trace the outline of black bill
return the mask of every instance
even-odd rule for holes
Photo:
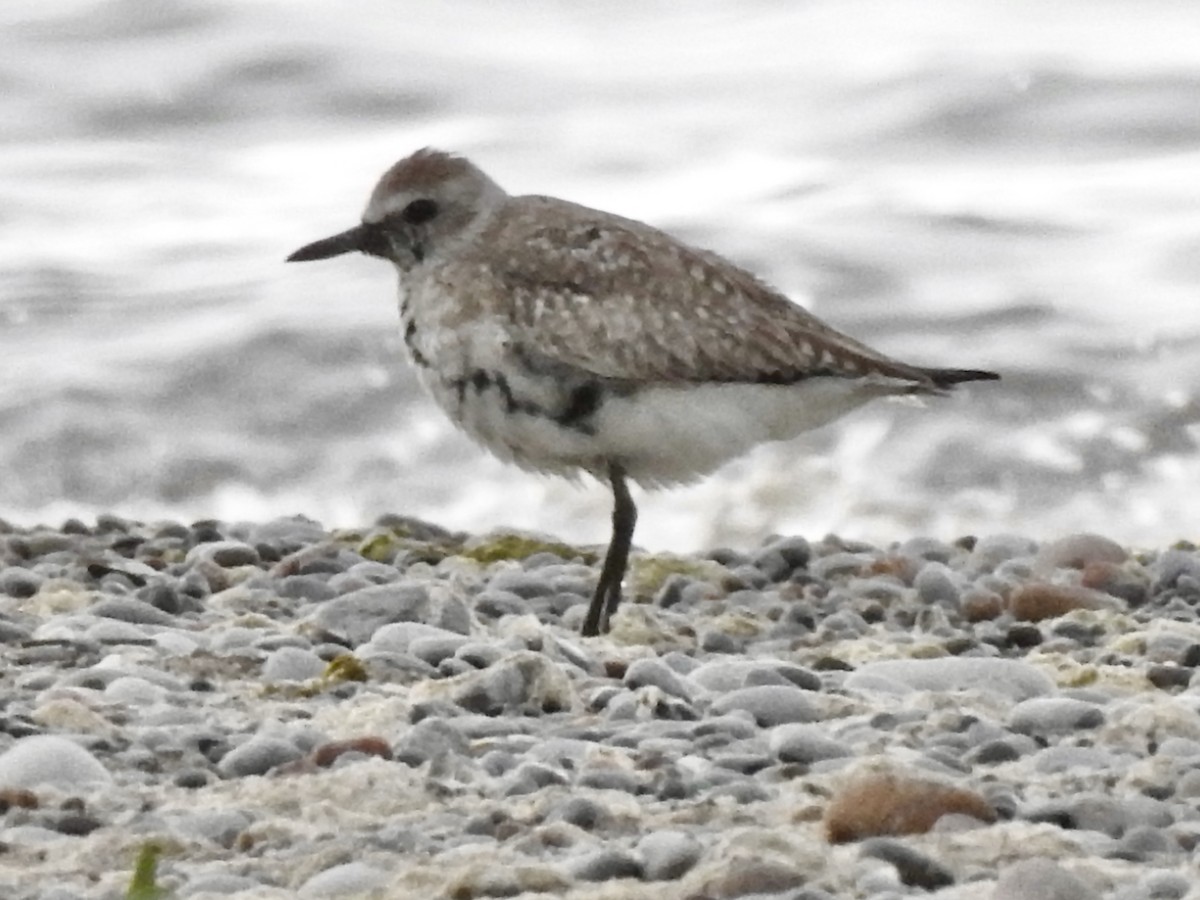
[[[291,262],[321,260],[352,252],[362,252],[368,241],[368,226],[360,225],[339,234],[305,245],[288,256],[286,261]]]

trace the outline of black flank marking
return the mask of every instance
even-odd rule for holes
[[[568,398],[565,408],[555,417],[555,421],[562,426],[570,428],[576,428],[585,432],[590,432],[591,426],[586,420],[590,419],[598,409],[603,399],[600,386],[597,382],[591,381],[580,384],[572,389]]]
[[[817,369],[803,372],[795,371],[781,371],[761,372],[754,376],[752,383],[772,385],[793,385],[810,378],[821,377],[851,377],[844,372],[832,369]]]
[[[592,225],[585,234],[587,240],[590,242],[595,242],[601,239],[601,233],[598,227]]]
[[[481,393],[487,389],[492,383],[493,379],[485,370],[477,369],[472,371],[469,377],[470,383],[477,393]]]

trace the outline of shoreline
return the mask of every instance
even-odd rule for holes
[[[142,846],[160,846],[157,881],[181,898],[241,890],[240,896],[511,896],[523,891],[573,897],[887,897],[921,888],[940,898],[1027,897],[1029,884],[1069,886],[1080,897],[1193,897],[1200,753],[1200,555],[1191,544],[1134,553],[1099,535],[1070,535],[1043,544],[1012,534],[949,543],[917,537],[882,548],[859,542],[782,536],[750,551],[636,555],[612,635],[584,640],[577,634],[597,572],[594,551],[524,534],[471,536],[395,515],[362,530],[331,532],[301,517],[257,523],[142,523],[106,516],[44,529],[0,524],[0,647],[6,658],[0,753],[0,795],[5,801],[0,887],[6,897],[121,897]]]

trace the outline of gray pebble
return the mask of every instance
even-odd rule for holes
[[[459,648],[470,640],[467,637],[447,632],[442,635],[428,635],[414,639],[410,644],[408,650],[415,657],[436,666],[454,656]],[[474,668],[463,661],[459,660],[463,667],[462,672]]]
[[[1003,869],[995,887],[991,900],[1100,900],[1100,894],[1077,877],[1051,860],[1043,858],[1019,860]]]
[[[957,608],[961,598],[961,590],[957,580],[947,566],[938,562],[930,562],[921,568],[914,580],[913,585],[921,602],[925,603]]]
[[[703,852],[703,846],[690,833],[674,830],[658,830],[641,836],[634,850],[641,860],[644,879],[650,881],[678,880],[694,867]]]
[[[177,618],[156,607],[132,597],[106,597],[88,606],[88,612],[96,616],[110,618],[137,625],[154,625],[167,626],[176,624]]]
[[[186,838],[193,840],[203,840],[228,849],[232,847],[238,838],[255,820],[250,814],[241,809],[189,809],[176,811],[165,815],[172,825],[173,829]]]
[[[698,643],[701,650],[708,653],[734,654],[740,652],[742,644],[731,635],[723,631],[712,629],[704,629],[699,633]]]
[[[718,715],[738,710],[748,711],[760,726],[767,727],[795,722],[812,722],[821,717],[810,697],[810,692],[791,686],[766,685],[743,688],[721,695],[712,705],[712,711]]]
[[[977,690],[987,693],[994,693],[1017,700],[1054,693],[1057,687],[1050,677],[1035,667],[1019,660],[971,657],[944,657],[935,659],[911,659],[889,660],[867,663],[847,677],[843,686],[848,689],[878,689],[880,683],[890,681],[910,689],[943,692],[959,690]]]
[[[1189,577],[1193,579],[1200,579],[1200,552],[1175,549],[1168,549],[1159,555],[1148,568],[1154,580],[1155,592],[1175,587],[1181,577]]]
[[[1036,822],[1050,822],[1066,829],[1099,832],[1118,839],[1134,824],[1169,824],[1170,817],[1164,822],[1149,809],[1136,809],[1134,799],[1120,800],[1100,794],[1081,794],[1041,806],[1027,813],[1023,818]],[[1143,798],[1143,803],[1154,803],[1148,798]],[[1152,818],[1157,821],[1146,821]]]
[[[216,541],[199,544],[189,550],[185,558],[185,564],[194,564],[202,560],[211,562],[223,568],[258,565],[261,561],[258,551],[252,546],[239,541]]]
[[[822,686],[820,678],[809,670],[777,660],[718,659],[700,665],[687,675],[688,680],[710,691],[724,692],[758,684],[790,684],[809,690],[819,690]]]
[[[1038,749],[1038,744],[1029,736],[1013,736],[989,741],[968,752],[965,756],[965,761],[970,765],[994,765],[1014,761]]]
[[[602,848],[571,861],[568,865],[571,874],[580,881],[597,882],[628,878],[640,878],[642,874],[641,862],[627,851],[616,848]]]
[[[175,786],[191,790],[199,789],[207,786],[212,779],[210,773],[205,769],[186,768],[178,771],[172,780]]]
[[[556,768],[533,762],[525,762],[506,777],[503,794],[508,797],[529,795],[548,787],[568,784],[567,776]]]
[[[145,627],[114,619],[103,619],[87,629],[82,636],[85,640],[99,644],[113,645],[120,644],[148,644],[153,640],[150,630]]]
[[[499,591],[489,587],[474,597],[473,607],[476,614],[488,619],[498,619],[504,616],[521,616],[530,614],[532,608],[528,601],[509,591]]]
[[[93,785],[110,783],[113,779],[103,764],[88,750],[67,738],[55,735],[36,735],[18,739],[0,757],[0,786],[20,788],[32,788],[49,784],[66,790],[78,789]]]
[[[504,657],[504,651],[494,644],[478,641],[468,641],[458,647],[454,655],[475,668],[485,668],[498,662]]]
[[[551,713],[571,708],[575,700],[572,682],[557,663],[531,651],[526,651],[508,657],[487,669],[467,673],[454,693],[454,701],[466,710],[487,715],[497,715],[502,712]]]
[[[556,589],[552,581],[541,572],[529,572],[522,569],[508,569],[498,572],[491,578],[488,584],[488,590],[507,592],[526,600],[555,593]]]
[[[1145,862],[1158,855],[1167,853],[1171,848],[1170,841],[1162,829],[1145,826],[1139,826],[1130,829],[1121,836],[1118,844],[1106,853],[1107,857],[1135,862]]]
[[[1195,883],[1184,873],[1169,871],[1152,871],[1143,876],[1138,886],[1146,900],[1183,900]]]
[[[304,516],[280,517],[264,523],[252,524],[245,533],[244,540],[251,545],[262,543],[281,548],[289,553],[303,546],[322,543],[328,536],[320,524]]]
[[[273,590],[278,596],[291,599],[304,600],[312,602],[326,602],[339,594],[332,584],[321,575],[294,575],[278,579],[274,583]]]
[[[634,661],[627,669],[623,679],[624,684],[631,689],[647,686],[654,686],[668,694],[690,702],[694,698],[695,691],[683,678],[661,660],[656,658],[645,657]]]
[[[1016,704],[1009,713],[1008,724],[1016,732],[1029,735],[1041,735],[1096,728],[1104,724],[1105,719],[1103,710],[1095,704],[1066,697],[1035,697]]]
[[[464,599],[456,595],[443,598],[432,624],[456,635],[470,635],[472,628],[472,622],[471,611]]]
[[[299,759],[304,753],[292,742],[276,737],[254,736],[225,755],[218,764],[218,770],[224,778],[233,778],[264,774],[275,767]]]
[[[29,629],[5,619],[0,619],[0,644],[17,644],[25,642],[31,637],[31,632]]]
[[[311,877],[299,888],[298,895],[306,900],[318,900],[318,898],[361,897],[377,890],[384,890],[391,881],[391,875],[379,869],[358,861],[354,861],[331,867]]]
[[[949,564],[951,560],[957,556],[961,555],[962,551],[934,538],[924,537],[914,537],[903,542],[898,549],[898,554],[902,557],[909,559],[921,559],[942,564]]]
[[[393,748],[393,758],[415,768],[436,757],[449,754],[466,755],[468,750],[468,741],[459,730],[454,727],[453,720],[444,720],[437,718],[425,718],[404,732]]]
[[[1124,759],[1116,754],[1102,748],[1058,744],[1048,747],[1034,755],[1033,764],[1036,771],[1045,774],[1061,773],[1076,769],[1083,770],[1107,770],[1115,769],[1127,762],[1128,758]]]
[[[866,553],[836,552],[816,559],[809,564],[809,570],[815,578],[824,581],[858,575],[874,562],[874,555]]]
[[[424,585],[404,583],[371,586],[331,600],[321,605],[311,619],[314,624],[325,631],[348,642],[352,647],[367,642],[380,627],[395,622],[420,622],[429,618],[432,611],[428,591]]]
[[[248,877],[231,872],[209,872],[192,879],[187,886],[189,895],[216,896],[234,896],[262,890],[264,885],[260,882]]]
[[[147,706],[162,702],[167,695],[167,691],[159,685],[153,684],[145,679],[136,677],[122,676],[111,681],[104,689],[104,695],[107,700],[132,707]]]
[[[326,663],[312,650],[295,647],[286,646],[272,651],[263,664],[262,677],[268,682],[288,681],[304,681],[320,677],[326,669]]]
[[[43,577],[25,568],[13,566],[0,571],[0,591],[12,597],[20,599],[26,599],[37,593],[44,581]]]
[[[455,643],[456,648],[468,642],[468,639],[436,626],[414,621],[405,621],[384,625],[378,628],[369,641],[372,650],[390,652],[409,652],[414,641],[423,638],[448,639]]]
[[[772,729],[768,742],[769,751],[781,762],[789,763],[810,764],[823,760],[852,756],[852,750],[846,745],[827,736],[826,729],[820,726],[801,724],[785,724]]]
[[[614,816],[608,809],[595,799],[586,797],[571,797],[552,810],[548,818],[552,820],[562,820],[586,831],[604,830],[613,824]]]
[[[872,838],[863,842],[860,848],[860,854],[864,857],[882,859],[894,867],[901,882],[906,886],[919,888],[928,891],[948,886],[954,883],[954,879],[948,870],[920,852],[897,840],[886,838]]]
[[[777,539],[763,547],[752,559],[752,563],[766,574],[774,582],[786,580],[795,570],[805,568],[812,557],[812,547],[805,538],[798,536]]]
[[[613,790],[635,795],[642,792],[642,783],[630,772],[624,769],[604,768],[595,768],[582,772],[576,782],[579,787],[583,787],[602,790]]]
[[[971,553],[969,562],[972,568],[981,572],[990,572],[1002,563],[1010,559],[1033,556],[1038,550],[1037,543],[1028,537],[1010,534],[997,534],[983,537],[976,544]]]

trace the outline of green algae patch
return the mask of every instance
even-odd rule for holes
[[[509,532],[473,540],[461,549],[460,555],[485,565],[503,561],[520,561],[537,554],[550,553],[566,561],[580,560],[590,565],[599,559],[596,553],[553,540]]]
[[[352,654],[346,653],[335,656],[328,664],[321,679],[326,685],[347,681],[365,682],[369,679],[366,669],[362,662]]]
[[[375,528],[364,535],[360,532],[348,532],[335,538],[366,559],[387,564],[402,561],[406,564],[424,562],[435,565],[444,559],[460,552],[462,543],[451,538],[432,540],[412,536],[411,530],[403,526]]]
[[[343,682],[365,682],[369,680],[369,675],[362,661],[350,653],[342,653],[333,658],[319,677],[300,682],[290,682],[270,683],[263,686],[260,692],[267,697],[281,697],[289,699],[306,699],[315,697]]]
[[[650,555],[639,555],[632,560],[630,566],[632,593],[638,597],[654,597],[671,575],[679,575],[698,581],[717,583],[727,574],[727,569],[715,561],[663,553]]]

